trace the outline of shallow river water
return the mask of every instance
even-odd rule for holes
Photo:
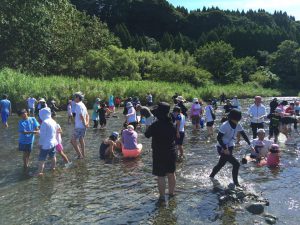
[[[139,142],[143,143],[143,152],[140,158],[133,160],[116,159],[111,162],[100,161],[98,151],[101,140],[107,137],[113,131],[119,131],[123,121],[123,116],[120,109],[116,114],[120,118],[109,118],[107,130],[97,130],[89,129],[86,136],[87,150],[87,157],[83,160],[76,160],[74,151],[69,143],[72,132],[73,126],[66,123],[66,115],[63,111],[58,114],[57,120],[61,125],[64,132],[62,137],[65,151],[73,163],[72,168],[64,168],[61,156],[57,156],[58,166],[56,172],[50,172],[47,165],[44,177],[40,178],[31,175],[37,171],[38,139],[37,137],[32,155],[29,175],[23,172],[22,163],[22,155],[17,151],[18,141],[17,122],[19,118],[12,116],[9,121],[10,126],[8,130],[0,129],[1,144],[0,155],[0,224],[145,224],[264,224],[262,217],[251,215],[242,206],[235,209],[218,206],[218,197],[212,190],[212,184],[208,176],[218,159],[215,147],[216,142],[215,138],[208,143],[205,137],[206,130],[194,133],[188,122],[184,147],[186,158],[182,163],[177,165],[177,195],[162,206],[157,205],[158,194],[155,177],[151,174],[152,166],[150,139],[146,139],[140,131]],[[300,170],[299,153],[294,146],[287,146],[281,143],[282,152],[281,167],[277,169],[258,168],[250,164],[242,165],[240,169],[240,183],[248,189],[256,192],[269,200],[270,204],[265,210],[279,218],[276,224],[300,225]],[[226,187],[231,181],[231,167],[229,163],[216,177]],[[241,149],[246,148],[243,141],[242,146],[234,153],[238,158],[242,157]],[[246,119],[242,123],[248,133],[250,130]],[[249,105],[249,101],[244,101],[243,106]]]

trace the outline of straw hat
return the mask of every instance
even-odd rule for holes
[[[179,96],[175,99],[181,102],[187,101],[181,96]]]
[[[38,101],[41,102],[46,102],[44,98],[42,98]]]

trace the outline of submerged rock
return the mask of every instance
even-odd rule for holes
[[[263,204],[259,203],[255,203],[251,204],[246,207],[247,211],[253,214],[262,214],[264,212],[264,208]]]
[[[266,214],[264,215],[266,223],[271,224],[275,224],[277,221],[277,217],[270,214]]]

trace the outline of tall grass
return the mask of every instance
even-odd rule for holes
[[[147,81],[102,81],[93,79],[81,78],[74,78],[66,76],[39,76],[21,73],[11,69],[5,68],[0,71],[0,93],[7,93],[15,109],[26,106],[25,100],[30,96],[39,97],[43,97],[47,99],[55,99],[59,105],[65,105],[68,99],[70,99],[74,92],[81,91],[85,94],[85,100],[89,107],[92,105],[96,97],[107,100],[110,94],[124,98],[130,96],[137,96],[143,101],[149,91],[153,96],[155,101],[165,101],[170,102],[175,92],[179,93],[189,100],[195,97],[203,99],[211,98],[213,96],[219,97],[223,91],[229,98],[236,94],[239,98],[252,97],[256,95],[267,96],[275,96],[281,94],[276,90],[266,89],[259,87],[255,87],[251,85],[228,85],[224,86],[218,85],[209,85],[204,87],[194,88],[191,85],[174,83]]]

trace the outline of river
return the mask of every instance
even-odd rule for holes
[[[177,195],[162,206],[157,205],[158,194],[155,178],[152,174],[150,140],[145,138],[139,130],[139,139],[143,146],[143,152],[140,158],[133,160],[116,159],[111,162],[99,161],[99,143],[113,131],[119,131],[123,121],[123,116],[120,109],[116,114],[119,118],[109,118],[108,123],[108,128],[104,130],[97,130],[89,129],[86,136],[87,150],[87,157],[83,160],[75,160],[76,155],[69,142],[74,127],[67,124],[66,112],[58,113],[57,120],[63,130],[63,143],[66,153],[73,162],[72,168],[64,168],[61,156],[57,156],[58,166],[56,172],[49,172],[49,162],[44,177],[39,178],[31,175],[37,171],[38,141],[37,137],[31,157],[31,162],[29,174],[23,173],[21,153],[17,151],[18,141],[17,123],[19,119],[16,115],[9,119],[9,130],[0,129],[1,142],[0,157],[0,224],[112,224],[242,224],[264,224],[264,219],[260,216],[249,214],[242,205],[234,207],[219,207],[218,196],[212,190],[212,184],[208,176],[218,159],[215,147],[216,141],[207,142],[203,131],[194,133],[188,123],[184,147],[186,158],[182,163],[177,165]],[[278,217],[277,224],[297,225],[300,220],[300,172],[299,153],[294,146],[287,146],[281,143],[282,155],[280,168],[270,169],[266,167],[260,168],[250,164],[242,165],[240,169],[240,183],[248,189],[256,192],[269,200],[270,206],[264,210]],[[231,181],[231,165],[229,164],[215,177],[224,185],[228,185]],[[239,158],[243,157],[240,151],[246,145],[242,141],[242,147],[237,149],[234,154]],[[248,121],[244,119],[241,123],[249,134]],[[245,100],[242,106],[249,105],[249,100]]]

